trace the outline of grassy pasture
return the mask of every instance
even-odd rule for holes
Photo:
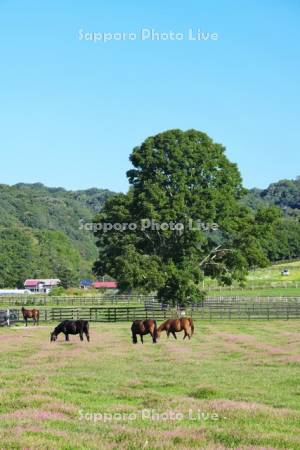
[[[300,261],[295,261],[277,264],[274,264],[265,268],[253,270],[249,272],[245,285],[243,289],[236,285],[229,287],[217,286],[216,280],[206,279],[204,285],[207,288],[209,296],[219,296],[217,295],[227,296],[300,296]],[[286,268],[289,270],[289,275],[285,276],[281,274],[282,270]],[[214,288],[210,290],[209,287]]]
[[[149,337],[145,337],[145,344],[131,345],[128,323],[114,324],[91,324],[91,342],[80,342],[78,336],[71,336],[71,343],[64,343],[62,336],[57,343],[49,343],[49,327],[18,327],[0,329],[0,380],[1,384],[0,405],[0,448],[11,449],[186,449],[272,449],[300,449],[300,321],[240,322],[197,322],[194,339],[184,342],[180,333],[177,341],[162,336],[157,345],[152,344]],[[91,413],[107,413],[105,423]],[[157,413],[166,413],[159,420]]]
[[[251,272],[248,276],[248,281],[251,282],[262,282],[262,283],[266,281],[275,282],[300,281],[300,261],[294,261],[288,262],[278,264],[274,264],[266,268],[256,270]],[[289,275],[282,275],[281,272],[285,268],[289,269]]]

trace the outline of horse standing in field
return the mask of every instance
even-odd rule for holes
[[[166,321],[159,326],[157,330],[157,337],[159,338],[162,331],[166,331],[167,335],[168,338],[171,332],[175,339],[177,339],[176,332],[179,332],[184,331],[184,335],[183,340],[187,337],[190,339],[194,333],[194,324],[192,318],[187,318],[183,317],[185,318],[171,319],[170,319]]]
[[[135,320],[132,324],[131,328],[132,336],[132,340],[134,344],[137,344],[137,335],[140,335],[141,342],[143,345],[143,336],[149,334],[151,335],[154,344],[155,342],[156,344],[157,336],[157,325],[155,320],[151,319],[146,319],[148,320]]]
[[[65,333],[65,340],[69,342],[69,334],[74,335],[79,334],[80,336],[80,340],[83,341],[83,334],[85,334],[88,342],[89,340],[90,342],[89,329],[89,322],[85,320],[66,320],[62,322],[54,329],[54,331],[50,333],[50,341],[52,342],[57,340],[57,336],[61,333]]]
[[[22,306],[22,311],[23,317],[25,321],[26,327],[28,319],[33,319],[33,323],[34,325],[38,325],[39,323],[39,310],[37,309],[28,310],[23,307]]]

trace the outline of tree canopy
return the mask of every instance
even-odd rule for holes
[[[141,146],[134,148],[130,158],[133,168],[127,172],[130,188],[128,194],[120,194],[108,199],[96,220],[99,224],[109,223],[113,225],[109,231],[100,226],[96,233],[99,256],[94,268],[95,272],[99,275],[109,274],[117,279],[122,290],[136,289],[145,292],[156,292],[163,302],[183,305],[187,302],[199,300],[202,296],[200,283],[204,275],[208,275],[228,285],[234,280],[242,281],[250,267],[267,265],[268,260],[261,238],[262,234],[265,238],[272,232],[272,227],[278,213],[275,209],[259,209],[256,214],[239,202],[245,193],[240,174],[236,165],[227,159],[223,145],[215,143],[204,133],[194,130],[183,131],[175,129],[147,138]],[[133,223],[136,227],[123,226],[121,232],[119,224]]]

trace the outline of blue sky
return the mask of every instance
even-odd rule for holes
[[[0,0],[0,47],[1,55],[0,88],[1,102],[0,119],[1,183],[36,182],[73,189],[97,187],[126,192],[128,186],[125,173],[130,166],[128,157],[133,147],[140,144],[146,137],[171,128],[195,128],[207,133],[216,141],[225,145],[229,159],[237,162],[247,187],[266,187],[270,182],[300,175],[299,137],[300,7],[298,0],[269,1],[197,0],[186,1],[172,0],[144,2],[132,0],[122,1],[63,1]],[[186,39],[179,41],[128,41],[92,42],[79,39],[79,31],[106,33],[130,32],[139,34],[142,28],[152,28],[159,32],[186,32],[190,28],[218,34],[218,41],[197,42]]]

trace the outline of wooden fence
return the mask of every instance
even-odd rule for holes
[[[190,308],[186,308],[184,312],[186,316],[190,316],[197,320],[212,320],[216,319],[225,320],[249,320],[256,319],[260,320],[283,319],[300,319],[300,301],[294,302],[232,302],[219,302],[207,302],[200,306],[195,306]],[[85,319],[94,322],[112,322],[131,321],[137,319],[153,318],[159,321],[177,317],[181,313],[174,309],[164,308],[148,308],[140,307],[66,307],[40,308],[40,321],[51,321],[58,322],[68,319]],[[17,309],[18,320],[22,321],[23,319],[21,311]]]
[[[288,297],[276,296],[278,297],[270,296],[258,296],[254,297],[242,296],[211,296],[213,297],[208,296],[203,300],[202,305],[217,304],[227,304],[227,305],[232,303],[237,304],[239,303],[244,304],[248,303],[253,304],[251,303],[272,304],[300,304],[300,297]]]
[[[243,286],[235,285],[226,286],[222,286],[211,284],[204,285],[203,288],[206,291],[241,291],[246,290],[244,291],[257,290],[267,290],[283,288],[300,288],[300,281],[288,280],[286,281],[271,281],[268,283],[263,282],[259,283],[253,283],[247,282],[247,284]]]
[[[123,295],[101,296],[72,296],[64,296],[58,297],[33,295],[29,296],[0,296],[0,306],[3,309],[23,306],[28,307],[76,307],[92,306],[99,307],[120,306],[124,307],[137,306],[144,307],[151,310],[151,307],[160,307],[161,305],[157,298],[153,296],[131,295],[133,296]],[[242,296],[208,296],[203,300],[199,301],[201,306],[211,303],[224,303],[237,302],[250,303],[256,302],[265,303],[263,302],[273,303],[300,302],[300,297],[292,297],[258,296],[254,297]]]
[[[17,295],[12,296],[4,295],[0,296],[0,305],[3,306],[46,306],[44,307],[57,305],[58,306],[76,306],[93,305],[97,306],[104,305],[124,305],[139,304],[144,305],[145,302],[151,303],[155,300],[153,296],[137,295],[116,295],[94,296],[54,296],[34,294],[32,295]]]

